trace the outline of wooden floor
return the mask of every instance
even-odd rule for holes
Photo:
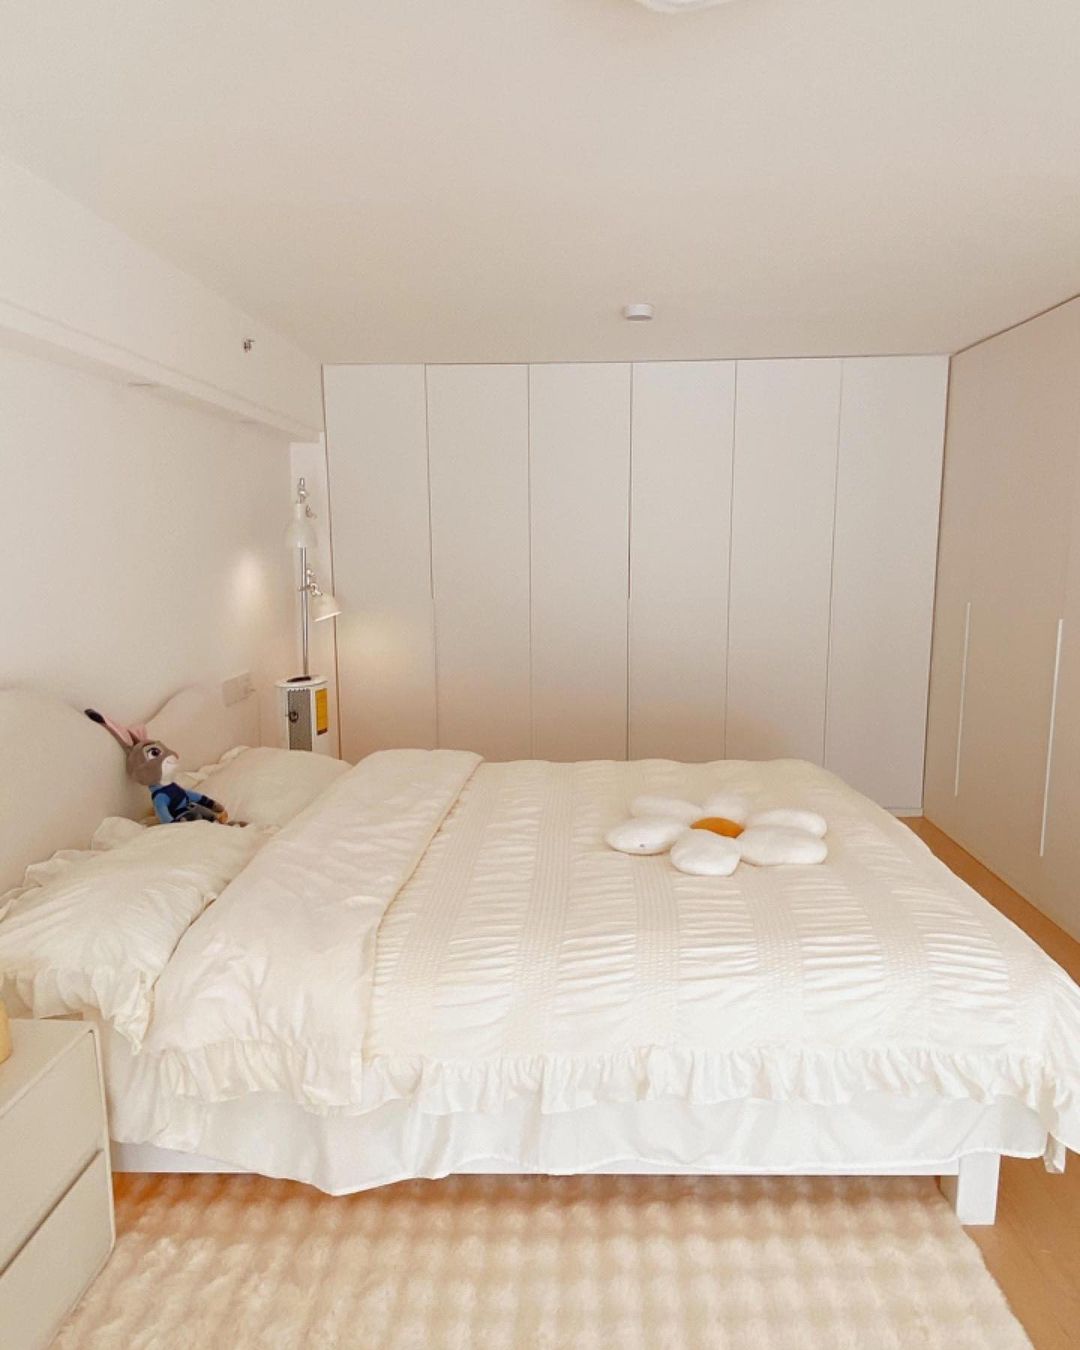
[[[1065,1175],[1049,1175],[1039,1160],[1003,1159],[997,1224],[991,1228],[968,1229],[1037,1350],[1076,1350],[1080,1345],[1080,1159],[1071,1154]],[[1026,932],[1079,982],[1080,978],[1080,945],[929,822],[911,819],[907,822],[947,866]]]

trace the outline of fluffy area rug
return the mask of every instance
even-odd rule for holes
[[[218,1350],[320,1350],[336,1347],[399,1350],[682,1350],[686,1346],[725,1350],[916,1350],[1017,1350],[1031,1344],[931,1179],[569,1178],[456,1177],[444,1181],[407,1183],[337,1199],[300,1185],[244,1176],[118,1177],[118,1243],[105,1270],[61,1331],[56,1345],[64,1350]]]

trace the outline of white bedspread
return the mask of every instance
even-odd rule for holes
[[[869,1093],[1024,1104],[1059,1142],[1080,1149],[1080,990],[1036,945],[940,864],[911,832],[833,776],[804,762],[485,764],[458,752],[399,751],[367,758],[274,839],[187,934],[157,987],[156,1015],[142,1053],[126,1068],[130,1089],[154,1100],[152,1138],[167,1145],[169,1096],[213,1104],[264,1091],[327,1115],[366,1113],[402,1100],[427,1115],[500,1110],[525,1097],[550,1114],[601,1104],[670,1097],[701,1106],[743,1100],[845,1103]],[[602,836],[638,792],[657,792],[698,800],[726,788],[750,795],[756,807],[807,806],[828,819],[830,853],[823,866],[739,870],[727,879],[678,874],[665,857],[631,857],[606,849]]]

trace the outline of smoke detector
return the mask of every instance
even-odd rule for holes
[[[651,320],[654,316],[654,308],[652,304],[640,302],[626,304],[622,312],[625,320],[638,322]]]

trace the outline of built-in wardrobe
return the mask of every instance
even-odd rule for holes
[[[947,369],[945,357],[508,365],[329,366],[324,373],[335,587],[344,611],[337,628],[342,752],[354,759],[376,748],[401,745],[469,747],[495,759],[802,757],[827,765],[892,809],[920,808]]]
[[[988,866],[1080,938],[1080,300],[1075,300],[962,352],[952,360],[932,669],[925,814]]]

